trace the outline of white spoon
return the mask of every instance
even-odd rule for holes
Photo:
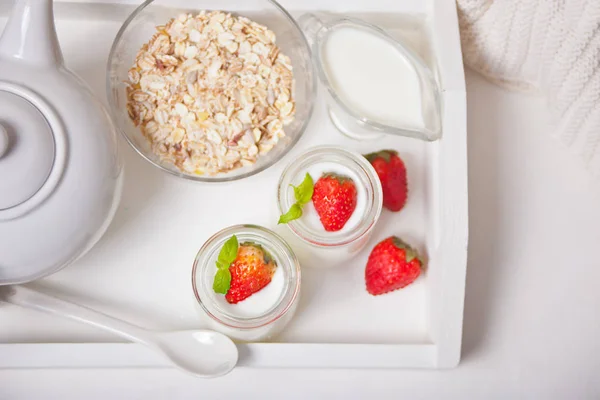
[[[238,349],[231,339],[220,333],[207,330],[196,330],[161,332],[146,330],[94,310],[62,300],[23,286],[7,286],[0,289],[0,300],[17,305],[58,315],[95,326],[123,337],[133,342],[143,344],[163,354],[177,366],[186,371],[200,377],[215,377],[225,375],[235,367],[238,359]]]

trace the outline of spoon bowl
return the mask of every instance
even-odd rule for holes
[[[173,363],[182,369],[197,376],[204,377],[216,377],[224,375],[230,372],[236,365],[238,358],[238,350],[235,344],[226,336],[215,331],[203,330],[188,330],[184,331],[162,332],[158,334],[157,345],[166,357],[170,359]]]

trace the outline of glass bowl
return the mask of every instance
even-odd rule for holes
[[[148,0],[138,7],[127,19],[119,31],[110,52],[107,67],[107,92],[110,111],[117,126],[131,146],[144,158],[157,167],[174,175],[195,181],[212,182],[232,181],[253,175],[271,166],[283,157],[301,137],[312,115],[316,85],[316,80],[308,44],[300,28],[288,12],[274,0]],[[268,153],[258,156],[255,164],[214,175],[197,175],[184,172],[172,164],[163,161],[152,151],[150,142],[134,124],[128,115],[126,85],[129,70],[134,63],[136,56],[142,45],[148,42],[156,32],[156,27],[162,25],[184,13],[196,14],[203,10],[218,10],[245,17],[266,26],[276,34],[276,42],[282,53],[288,56],[291,60],[295,82],[295,91],[294,95],[296,112],[294,121],[284,127],[285,135]]]

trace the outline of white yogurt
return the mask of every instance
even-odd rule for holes
[[[323,64],[331,84],[343,103],[358,114],[376,122],[397,127],[424,128],[422,112],[420,83],[416,71],[393,44],[378,35],[359,28],[349,27],[342,27],[332,31],[321,48]]]
[[[366,209],[367,198],[364,186],[360,183],[360,179],[356,173],[349,168],[337,163],[329,162],[321,162],[310,166],[299,175],[303,179],[306,173],[309,173],[315,183],[322,176],[327,173],[333,173],[348,177],[354,182],[357,190],[357,201],[356,208],[350,218],[341,230],[336,232],[344,233],[351,230],[357,226],[362,219]],[[310,230],[325,231],[312,201],[303,207],[303,214],[300,221]],[[294,184],[299,185],[301,181]]]
[[[214,303],[220,308],[222,312],[237,318],[255,318],[266,314],[276,307],[280,302],[285,289],[285,274],[280,266],[277,267],[270,283],[259,291],[253,294],[247,298],[235,304],[228,303],[224,295],[214,293]],[[215,262],[213,264],[212,271],[210,276],[214,276],[217,270]]]

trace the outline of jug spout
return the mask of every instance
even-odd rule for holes
[[[53,10],[53,0],[17,0],[0,40],[0,59],[10,59],[34,65],[50,67],[62,65],[63,59],[55,29]]]

